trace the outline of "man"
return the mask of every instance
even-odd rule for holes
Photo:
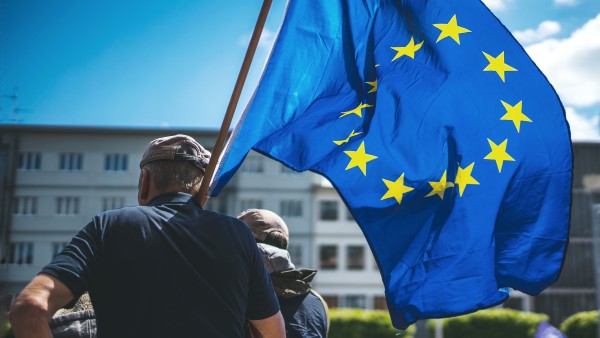
[[[271,211],[262,209],[250,209],[245,211],[238,216],[251,230],[257,242],[277,295],[285,323],[287,338],[327,337],[329,322],[328,309],[327,305],[320,295],[312,289],[310,283],[316,274],[316,270],[306,269],[296,269],[287,251],[289,236],[289,232],[287,226],[281,217]]]
[[[98,337],[243,337],[247,319],[263,337],[285,337],[284,324],[269,278],[251,233],[243,223],[234,218],[203,210],[198,203],[200,185],[210,154],[190,136],[176,135],[153,140],[148,146],[140,163],[141,170],[138,187],[139,206],[109,211],[98,215],[77,234],[66,248],[30,282],[17,298],[9,314],[16,337],[52,337],[47,323],[56,311],[88,291],[96,314]]]

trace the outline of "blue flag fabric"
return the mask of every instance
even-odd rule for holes
[[[379,265],[394,326],[402,330],[419,319],[453,316],[496,305],[508,298],[508,286],[534,296],[558,279],[568,239],[572,166],[570,134],[561,102],[550,84],[514,38],[479,0],[348,0],[290,1],[277,39],[253,99],[233,132],[214,180],[211,195],[216,196],[252,148],[298,171],[311,170],[328,178],[344,200],[364,234]]]

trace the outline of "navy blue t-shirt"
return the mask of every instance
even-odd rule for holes
[[[327,310],[320,297],[310,292],[303,295],[290,298],[279,297],[281,311],[284,318],[286,329],[286,338],[323,338],[327,337],[328,326],[327,319]]]
[[[41,271],[62,281],[77,298],[88,289],[96,314],[99,337],[243,337],[245,319],[263,319],[274,315],[279,309],[278,302],[254,239],[248,227],[235,218],[203,210],[192,196],[184,193],[171,193],[158,196],[146,206],[130,207],[106,212],[98,215],[77,234],[63,252]]]

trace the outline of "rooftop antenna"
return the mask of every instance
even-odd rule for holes
[[[20,108],[18,104],[18,95],[19,87],[15,86],[12,94],[6,94],[0,95],[0,121],[7,122],[16,122],[14,123],[22,122],[22,119],[17,116],[22,113],[26,113],[31,112],[34,110],[25,108]],[[11,107],[8,113],[4,116],[2,109],[2,102],[6,99],[10,100],[12,103]]]

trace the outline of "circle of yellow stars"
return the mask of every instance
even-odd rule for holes
[[[481,184],[473,177],[473,171],[475,167],[475,161],[464,167],[458,164],[454,181],[448,181],[447,171],[444,171],[438,181],[428,181],[431,191],[424,197],[432,197],[436,196],[443,200],[447,189],[458,188],[458,196],[462,197],[468,186]],[[471,33],[469,29],[459,25],[457,15],[453,15],[447,23],[436,23],[432,25],[440,31],[436,43],[446,43],[445,40],[450,39],[460,46],[462,34]],[[406,185],[405,172],[393,180],[381,179],[387,190],[380,200],[394,199],[398,204],[402,203],[404,195],[414,190],[414,187]],[[367,152],[365,142],[363,140],[357,149],[343,151],[351,159],[345,169],[346,170],[357,168],[367,177],[367,164],[379,158]],[[489,64],[482,71],[487,72],[495,72],[504,84],[507,80],[506,76],[508,72],[518,72],[516,68],[506,63],[504,50],[496,56],[482,51],[483,55]],[[523,111],[523,100],[513,104],[500,100],[501,104],[505,111],[499,120],[512,122],[519,134],[521,130],[521,122],[533,122]],[[491,151],[482,159],[494,161],[500,174],[506,161],[511,162],[517,161],[507,152],[508,138],[498,143],[488,138],[488,144]],[[411,37],[405,46],[390,47],[396,52],[390,62],[394,62],[405,57],[414,60],[417,54],[423,47],[424,41],[415,41],[415,37]],[[353,115],[363,119],[363,110],[375,106],[362,102],[353,109],[340,113],[339,119]],[[339,146],[349,143],[352,138],[363,134],[352,130],[345,139],[332,141]],[[367,94],[376,93],[378,89],[378,81],[376,80],[364,82],[370,87]]]

